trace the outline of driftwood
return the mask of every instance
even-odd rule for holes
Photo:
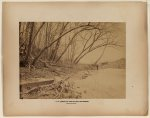
[[[45,85],[51,84],[55,81],[53,80],[49,80],[47,81],[35,82],[23,84],[20,85],[20,90],[21,92],[24,91],[30,90],[31,88],[40,86]]]
[[[52,99],[71,98],[81,98],[81,93],[79,93],[76,91],[75,91],[74,87],[74,83],[71,81],[67,81],[71,78],[68,76],[63,79],[59,80],[52,80],[37,82],[35,82],[23,84],[20,85],[20,98],[22,99],[27,98],[31,99],[40,98],[48,98],[50,97]]]
[[[20,97],[20,98],[24,99],[22,98],[35,98],[39,97],[48,96],[50,95],[52,99],[69,98],[74,98],[81,97],[81,93],[75,93],[77,92],[73,90],[73,83],[72,83],[67,80],[71,77],[67,77],[67,78],[57,81],[49,81],[37,82],[25,84],[21,85],[23,91],[21,92]],[[25,92],[25,88],[27,89],[27,86],[29,90],[27,90]]]

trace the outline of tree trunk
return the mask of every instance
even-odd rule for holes
[[[34,22],[32,22],[30,23],[31,27],[29,33],[29,38],[28,47],[27,54],[25,59],[25,63],[28,63],[29,55],[30,57],[32,42],[31,44],[32,40],[33,32],[34,26]]]

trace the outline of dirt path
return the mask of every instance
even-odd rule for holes
[[[77,80],[73,81],[75,82],[75,87],[77,90],[78,91],[82,93],[82,98],[92,99],[97,98],[125,98],[125,70],[123,69],[103,69],[96,71],[92,72],[92,75],[91,75],[84,79]]]

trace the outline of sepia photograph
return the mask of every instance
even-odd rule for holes
[[[3,24],[2,28],[3,42],[3,110],[5,116],[123,116],[146,116],[148,113],[148,66],[147,11],[147,2],[99,2],[93,1],[91,2],[9,2],[4,2],[2,6],[3,8]]]
[[[119,98],[126,99],[126,22],[19,22],[19,47],[20,79],[20,99],[106,99]]]

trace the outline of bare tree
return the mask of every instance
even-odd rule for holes
[[[79,29],[85,27],[93,27],[89,25],[81,25],[79,26],[78,26],[69,30],[70,31],[67,31],[60,36],[55,40],[48,45],[49,46],[44,47],[41,51],[35,58],[32,63],[32,65],[36,65],[35,64],[39,58],[43,53],[44,51],[45,53],[45,50],[49,48],[61,38],[67,34],[73,31],[74,30]]]
[[[30,25],[31,29],[30,27],[29,34],[29,38],[28,45],[27,52],[25,60],[25,64],[29,63],[28,62],[29,57],[31,52],[32,40],[33,32],[34,26],[34,22],[31,22]]]
[[[75,64],[79,63],[81,59],[82,59],[87,55],[97,49],[102,49],[103,51],[102,52],[95,61],[94,64],[98,64],[100,60],[104,54],[107,47],[111,46],[115,47],[122,46],[115,42],[114,37],[109,36],[113,34],[113,30],[114,28],[112,24],[113,23],[99,23],[85,22],[81,23],[75,22],[70,23],[68,22],[59,22],[47,23],[43,22],[39,23],[33,22],[27,22],[25,23],[20,23],[19,26],[19,33],[20,49],[23,45],[25,48],[26,52],[24,61],[25,61],[26,65],[31,57],[32,57],[32,65],[35,65],[38,60],[40,59],[49,60],[49,62],[57,64],[59,62],[64,59],[66,54],[68,57],[68,61]],[[77,44],[81,42],[81,48],[79,49],[76,48]],[[65,44],[64,46],[64,42],[65,40]]]

